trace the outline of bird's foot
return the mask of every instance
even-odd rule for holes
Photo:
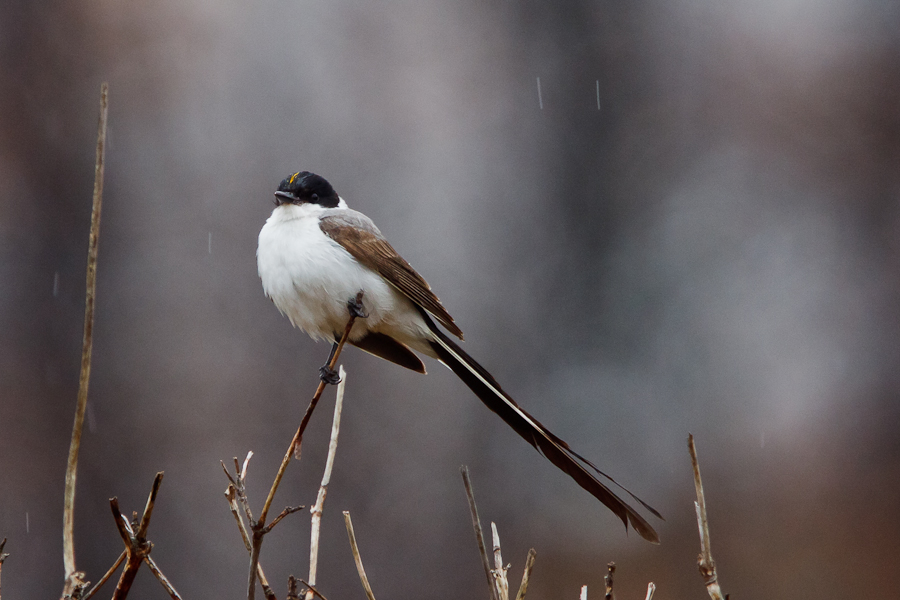
[[[322,381],[327,384],[332,385],[337,385],[341,380],[337,370],[330,368],[327,364],[320,367],[319,372],[319,376]]]
[[[351,315],[356,318],[361,318],[366,319],[369,315],[367,311],[366,311],[362,302],[363,294],[361,290],[355,298],[350,298],[347,303],[348,310]]]

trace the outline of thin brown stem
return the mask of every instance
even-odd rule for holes
[[[615,562],[611,562],[607,564],[608,572],[605,578],[605,600],[614,600],[613,580],[616,567]]]
[[[148,566],[148,567],[173,600],[183,600],[182,598],[174,588],[169,580],[165,576],[150,556],[149,555],[144,557],[144,561]]]
[[[327,600],[314,586],[307,582],[301,579],[300,582],[307,587],[308,593],[313,594],[318,597],[322,600]]]
[[[712,600],[724,600],[717,578],[716,566],[711,553],[711,547],[705,499],[697,454],[693,436],[689,433],[688,445],[692,463],[697,500],[695,503],[695,507],[701,544],[701,552],[698,558],[698,568]]]
[[[525,594],[526,594],[529,581],[536,557],[536,551],[532,547],[528,553],[522,580],[515,600],[524,600]]]
[[[101,86],[100,111],[95,162],[95,175],[86,279],[85,317],[80,377],[75,416],[65,478],[63,540],[65,579],[63,593],[64,598],[79,595],[87,584],[84,580],[84,574],[77,571],[75,560],[74,537],[74,510],[78,456],[87,402],[88,387],[91,369],[92,344],[96,285],[96,271],[103,186],[108,110],[108,85],[105,81]]]
[[[2,574],[2,566],[6,558],[8,558],[9,554],[3,552],[5,545],[7,541],[7,537],[0,541],[0,574]],[[2,590],[2,586],[0,586],[0,590]],[[0,593],[0,597],[2,597],[2,593]]]
[[[266,499],[259,521],[264,522],[287,466],[302,442],[302,437],[314,410],[326,386],[325,381],[320,381],[316,391],[296,432],[283,459],[273,484]],[[351,312],[346,328],[328,365],[329,369],[333,369],[337,363],[357,316]],[[363,292],[359,291],[356,299],[358,303],[362,303]]]
[[[468,500],[473,526],[475,533],[479,551],[490,591],[490,596],[492,600],[499,600],[494,584],[493,578],[484,540],[484,535],[482,530],[472,487],[467,466],[463,465],[460,470]]]
[[[87,593],[82,596],[81,600],[88,600],[99,591],[102,586],[107,582],[122,563],[127,556],[127,551],[123,551],[120,555],[117,560],[104,575]]]
[[[375,600],[374,594],[369,583],[362,561],[359,551],[349,511],[343,511],[344,518],[352,553],[357,569],[360,580],[366,594],[368,600]]]
[[[332,428],[325,468],[316,502],[311,511],[311,532],[310,553],[309,584],[316,585],[319,543],[323,508],[332,471],[337,447],[345,386],[346,374],[342,366],[339,369],[339,381],[336,397]],[[312,600],[313,592],[311,588],[305,595],[305,600]]]

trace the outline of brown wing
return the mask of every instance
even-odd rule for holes
[[[320,219],[320,228],[328,236],[343,247],[362,264],[374,270],[402,293],[435,317],[452,334],[463,340],[463,333],[432,291],[429,285],[396,251],[387,241],[371,220],[360,213],[346,208],[328,212]]]

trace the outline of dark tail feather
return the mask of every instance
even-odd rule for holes
[[[559,468],[616,514],[628,528],[629,523],[645,539],[653,543],[659,543],[659,536],[644,518],[603,484],[576,459],[579,459],[604,476],[594,465],[570,449],[566,443],[548,430],[538,421],[515,403],[502,389],[492,376],[463,350],[439,330],[429,319],[429,324],[437,339],[430,344],[439,357],[482,401],[490,409],[497,414],[521,436]],[[657,517],[661,517],[658,512],[613,480],[609,478]]]

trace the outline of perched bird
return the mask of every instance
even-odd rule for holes
[[[573,450],[517,404],[486,371],[435,324],[435,320],[451,334],[462,340],[463,333],[424,279],[394,249],[368,217],[351,209],[323,177],[303,170],[284,179],[275,193],[275,208],[260,232],[257,255],[258,271],[265,294],[293,324],[317,340],[339,341],[345,330],[352,310],[365,317],[356,319],[347,342],[374,355],[423,374],[426,368],[414,351],[443,362],[494,412],[537,450],[621,518],[627,529],[629,522],[644,539],[658,544],[659,537],[647,521],[598,479],[591,470],[618,484]],[[337,376],[326,367],[320,369],[322,379],[334,383]],[[657,517],[661,518],[658,512],[624,488],[618,486]],[[357,293],[362,292],[362,306],[356,306]]]

